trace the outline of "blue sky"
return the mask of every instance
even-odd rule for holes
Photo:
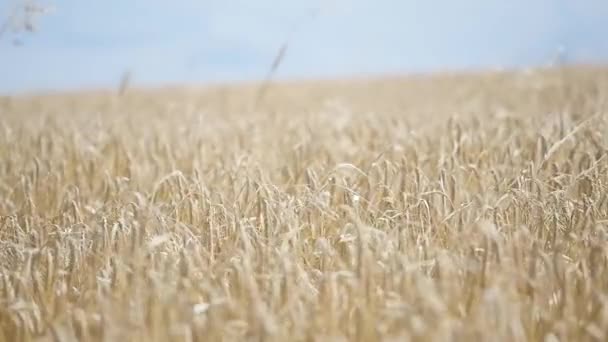
[[[431,0],[425,1],[403,0],[249,0],[44,0],[53,5],[54,11],[38,20],[39,31],[33,35],[5,36],[0,42],[0,93],[115,86],[124,71],[131,70],[136,85],[193,84],[263,78],[276,53],[284,41],[289,40],[288,50],[277,76],[281,78],[302,78],[335,77],[361,74],[423,72],[440,70],[524,66],[547,64],[555,57],[559,47],[564,45],[570,62],[608,62],[608,1],[602,0],[486,0]],[[5,17],[10,6],[19,0],[0,0],[0,17]],[[23,46],[12,46],[13,38],[23,40]]]

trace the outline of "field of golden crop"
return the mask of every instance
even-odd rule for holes
[[[566,69],[316,82],[296,82],[271,85],[260,100],[257,85],[130,90],[121,95],[107,92],[0,98],[0,341],[605,341],[608,335],[608,68],[584,67]]]

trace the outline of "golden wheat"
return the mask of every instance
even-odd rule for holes
[[[131,90],[119,96],[105,92],[5,98],[0,101],[0,341],[234,341],[249,340],[272,341],[446,341],[605,340],[608,336],[608,116],[608,70],[599,67],[504,73],[284,84],[268,88],[262,103],[256,103],[256,85],[194,89]]]

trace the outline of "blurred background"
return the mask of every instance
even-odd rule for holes
[[[542,66],[553,64],[592,63],[608,62],[608,0],[508,0],[431,0],[427,1],[403,0],[241,0],[223,1],[193,0],[104,0],[51,0],[34,2],[48,11],[36,17],[30,32],[13,28],[16,12],[24,2],[19,0],[0,0],[0,19],[4,29],[0,39],[0,93],[5,94],[51,90],[116,87],[125,71],[132,75],[133,84],[138,86],[189,85],[264,79],[282,47],[287,47],[275,76],[280,79],[333,78],[363,75],[400,74],[454,70],[487,69]]]

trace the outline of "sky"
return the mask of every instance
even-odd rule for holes
[[[37,20],[37,32],[30,34],[6,34],[0,38],[0,93],[6,94],[52,90],[66,90],[117,86],[124,72],[131,72],[135,85],[154,86],[182,84],[199,84],[264,79],[280,47],[287,41],[286,53],[276,74],[277,78],[329,78],[376,74],[400,74],[449,70],[524,67],[550,64],[559,55],[568,63],[608,63],[608,0],[426,0],[257,0],[39,0],[52,6],[52,11]],[[0,0],[0,21],[5,18],[14,4],[23,0]]]

